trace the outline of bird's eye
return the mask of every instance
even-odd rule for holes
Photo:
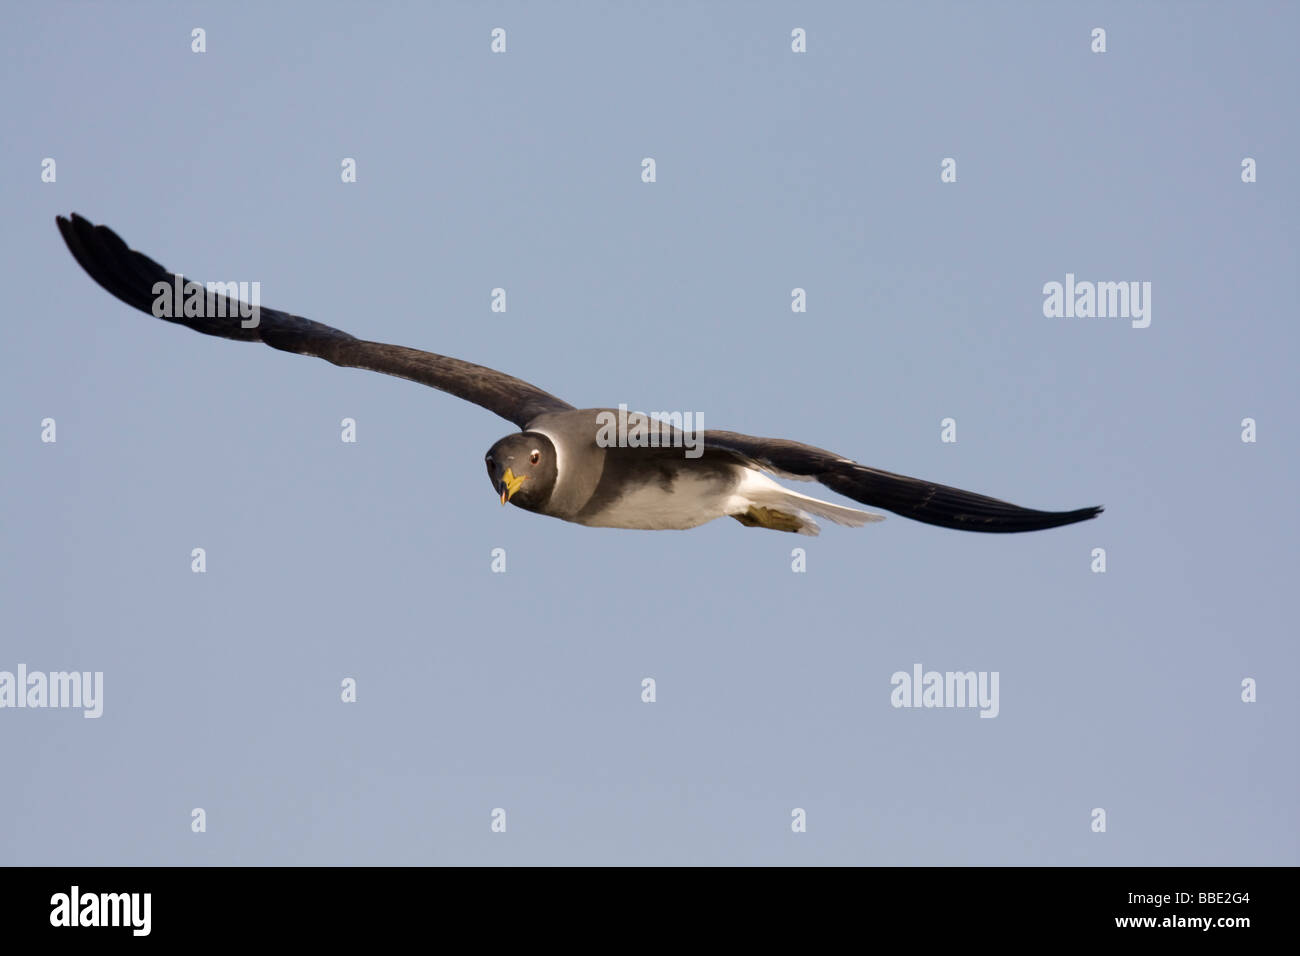
[[[540,460],[540,452],[536,449],[531,452],[530,457],[530,464],[534,465],[538,464]]]

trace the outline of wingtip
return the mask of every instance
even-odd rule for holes
[[[76,234],[77,229],[84,225],[88,225],[88,221],[77,213],[73,212],[66,216],[60,214],[55,216],[56,226],[66,241]]]
[[[60,229],[68,228],[74,226],[94,226],[91,222],[83,216],[74,211],[66,215],[60,214],[56,214],[55,218],[56,222]]]
[[[1067,513],[1068,520],[1062,524],[1072,524],[1093,519],[1099,516],[1104,510],[1104,506],[1091,506],[1085,508],[1079,509],[1073,512]]]
[[[1044,530],[1072,525],[1096,518],[1105,509],[1101,506],[1090,506],[1083,508],[1061,512],[1037,512],[1026,510],[1019,516],[1025,520],[1013,520],[998,526],[988,526],[969,529],[974,530],[1011,532]]]

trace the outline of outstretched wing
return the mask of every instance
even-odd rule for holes
[[[330,326],[274,309],[259,307],[256,327],[243,328],[240,303],[220,294],[205,297],[205,316],[172,315],[166,319],[206,334],[246,341],[259,341],[281,350],[319,357],[336,365],[371,370],[419,382],[482,406],[523,428],[540,413],[572,409],[568,403],[524,381],[487,367],[420,350],[358,339]],[[57,226],[74,258],[98,284],[125,303],[152,315],[156,282],[172,286],[177,277],[148,257],[129,248],[109,227],[94,224],[74,213],[70,218],[56,217]]]
[[[865,466],[821,449],[788,440],[760,438],[731,432],[707,430],[704,437],[704,447],[731,451],[757,466],[784,476],[816,481],[856,501],[926,523],[961,530],[994,533],[1004,533],[1040,530],[1087,520],[1103,512],[1100,506],[1056,513],[1030,509],[978,494]]]

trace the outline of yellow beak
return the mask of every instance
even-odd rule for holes
[[[519,489],[528,476],[515,476],[511,468],[507,468],[502,477],[502,482],[503,486],[500,499],[503,506]]]

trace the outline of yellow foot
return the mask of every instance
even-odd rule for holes
[[[731,515],[743,525],[750,527],[761,527],[774,530],[797,533],[804,524],[803,520],[798,516],[768,508],[756,506],[751,506],[745,513]]]

